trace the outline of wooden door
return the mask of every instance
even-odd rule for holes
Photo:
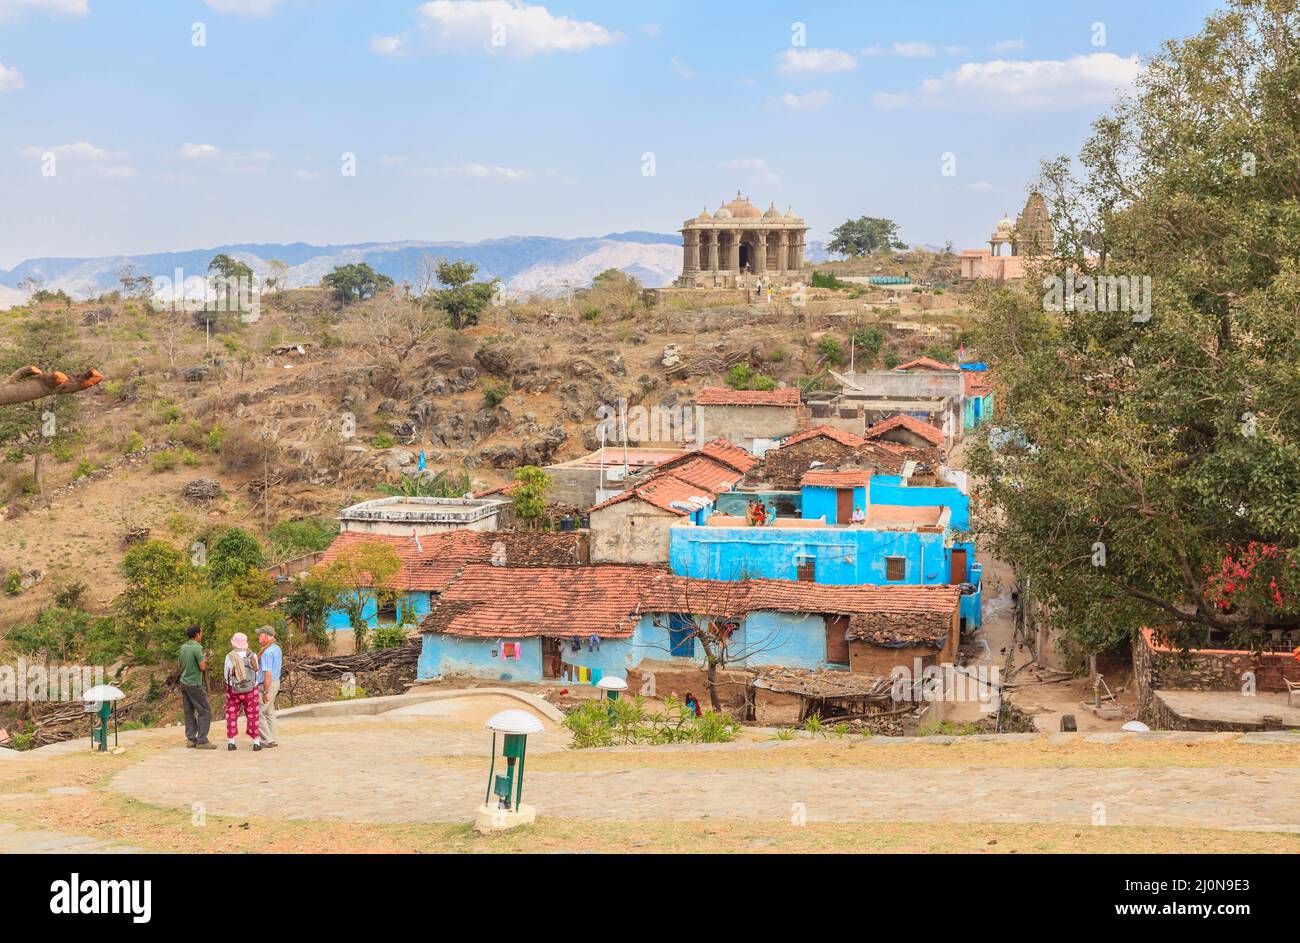
[[[836,522],[839,524],[850,524],[852,520],[853,509],[853,497],[854,493],[853,489],[837,489],[837,503]]]
[[[954,549],[951,553],[951,563],[950,584],[954,585],[967,582],[968,571],[967,562],[967,551],[964,549]]]
[[[846,636],[849,625],[849,617],[842,615],[826,615],[825,620],[826,644],[826,660],[828,664],[845,665],[849,664],[849,644]]]

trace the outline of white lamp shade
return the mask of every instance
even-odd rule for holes
[[[544,728],[541,722],[529,712],[521,710],[505,710],[494,715],[488,719],[485,726],[493,731],[505,734],[529,734],[542,732]]]
[[[601,689],[609,691],[622,691],[627,689],[627,684],[625,680],[616,676],[605,676],[598,682],[596,686]]]
[[[97,685],[84,692],[82,696],[82,701],[95,702],[113,701],[121,699],[125,696],[123,691],[111,685]]]

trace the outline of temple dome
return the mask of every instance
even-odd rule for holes
[[[1014,229],[1014,225],[1012,221],[1009,217],[1004,215],[1002,219],[998,221],[996,229],[997,233],[1010,233]]]
[[[788,206],[784,218],[789,220],[793,220],[799,218],[793,212],[792,207]]]
[[[778,219],[782,218],[782,214],[775,207],[774,203],[771,203],[767,211],[763,212],[763,219]]]
[[[759,210],[755,207],[737,191],[736,198],[725,205],[732,217],[740,219],[747,218],[758,218],[762,215]]]
[[[730,219],[733,215],[727,204],[722,204],[714,214],[714,219]]]
[[[706,206],[694,221],[699,222],[707,222],[712,221],[713,217],[707,210]]]

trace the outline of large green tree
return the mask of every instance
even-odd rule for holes
[[[1282,0],[1237,0],[1189,39],[1167,42],[1141,73],[1135,90],[1096,124],[1078,159],[1049,161],[1035,187],[1049,199],[1060,258],[1033,269],[1025,291],[993,290],[982,299],[981,351],[994,365],[1000,392],[1000,426],[971,451],[970,468],[986,477],[981,528],[1002,558],[1016,561],[1036,594],[1052,603],[1059,624],[1089,653],[1121,645],[1139,625],[1160,626],[1183,644],[1202,644],[1209,638],[1257,642],[1266,629],[1300,625],[1296,596],[1300,535],[1300,244],[1300,11]],[[1079,275],[1149,281],[1149,311],[1131,302],[1118,312],[1089,301],[1057,311],[1061,281]],[[1234,580],[1266,580],[1262,590],[1235,594]]]
[[[831,231],[832,239],[827,245],[828,251],[850,256],[860,256],[869,254],[882,249],[905,249],[907,245],[898,239],[898,227],[892,220],[863,216],[856,219],[849,219]]]
[[[457,330],[475,325],[490,302],[496,289],[496,281],[476,281],[477,266],[467,261],[450,261],[444,260],[437,263],[436,274],[438,282],[445,287],[436,292],[433,299],[436,306],[446,312],[451,326]]]

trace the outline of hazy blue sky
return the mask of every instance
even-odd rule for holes
[[[1215,4],[1200,0],[983,3],[549,0],[535,5],[492,0],[0,0],[0,268],[37,256],[103,255],[204,247],[230,242],[348,242],[401,239],[473,240],[514,234],[595,235],[624,230],[673,231],[686,218],[743,190],[758,204],[793,205],[820,238],[849,215],[882,215],[898,220],[906,241],[978,246],[1002,214],[1017,211],[1040,159],[1076,150],[1092,118],[1165,38],[1192,34]],[[955,154],[955,176],[942,174],[944,153]],[[355,176],[343,174],[343,154],[355,154]],[[654,154],[654,175],[642,172],[646,153]]]

